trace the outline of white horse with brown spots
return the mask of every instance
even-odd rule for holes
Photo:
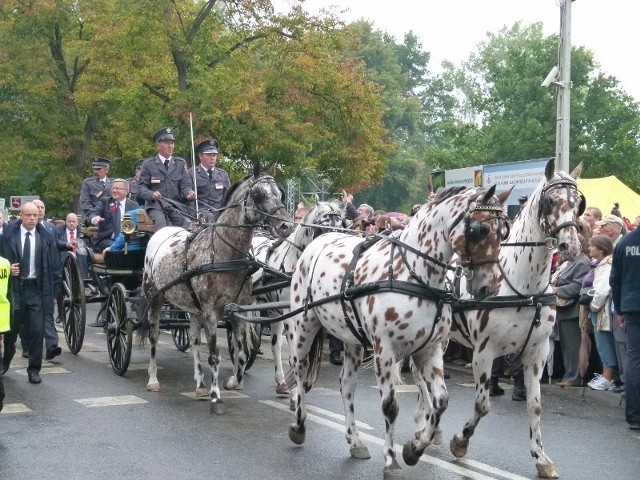
[[[255,235],[252,241],[252,252],[257,261],[267,266],[269,270],[261,269],[252,275],[255,304],[289,301],[290,294],[289,283],[283,287],[275,289],[269,289],[272,285],[285,282],[293,272],[296,264],[305,248],[319,235],[344,226],[344,208],[336,202],[320,202],[310,210],[287,238],[275,239],[269,236]],[[276,393],[286,395],[289,391],[285,383],[281,352],[284,327],[283,321],[271,322],[271,348],[275,365]],[[269,317],[276,318],[282,315],[286,309],[276,308],[265,312]],[[255,291],[266,290],[265,293],[255,294]]]
[[[520,355],[523,363],[529,425],[531,455],[535,458],[538,475],[545,478],[558,478],[556,467],[543,450],[540,427],[541,401],[540,380],[549,350],[549,338],[555,322],[555,299],[549,286],[549,282],[553,251],[556,247],[569,258],[575,257],[580,251],[577,219],[585,205],[578,192],[576,180],[581,170],[581,165],[569,175],[562,172],[555,173],[553,159],[546,166],[544,179],[538,186],[514,222],[509,237],[500,252],[500,288],[497,297],[479,303],[480,309],[463,308],[457,313],[454,307],[454,324],[451,330],[451,339],[473,348],[473,371],[476,387],[476,397],[472,415],[460,435],[455,435],[450,442],[450,449],[456,457],[465,456],[470,439],[481,418],[488,413],[490,406],[488,391],[493,360],[497,357],[510,354]]]
[[[220,356],[217,344],[216,330],[226,305],[233,302],[246,303],[250,300],[250,271],[255,267],[248,254],[255,226],[267,222],[278,235],[287,236],[293,223],[282,202],[282,193],[272,177],[261,174],[256,166],[254,174],[233,185],[225,197],[223,210],[216,223],[193,233],[178,227],[164,227],[154,234],[148,244],[146,252],[143,279],[143,291],[149,303],[148,319],[151,350],[147,391],[158,391],[160,387],[157,377],[156,350],[159,334],[159,320],[165,300],[184,311],[191,313],[190,336],[193,357],[197,396],[206,396],[207,392],[195,337],[203,328],[208,342],[208,362],[211,369],[210,408],[213,413],[222,414],[224,409],[218,384]],[[235,344],[234,373],[226,382],[225,387],[241,389],[245,362],[245,330],[241,322],[233,321],[232,325]]]
[[[296,444],[304,443],[306,413],[304,393],[311,388],[317,372],[325,330],[344,341],[345,359],[340,378],[347,430],[346,436],[353,458],[369,458],[368,450],[359,437],[354,414],[354,399],[357,371],[361,364],[365,345],[372,345],[374,369],[380,391],[386,431],[383,453],[385,458],[384,478],[400,478],[401,470],[395,457],[393,432],[398,410],[395,388],[392,379],[397,359],[411,355],[423,380],[420,394],[428,402],[432,401],[435,413],[429,421],[417,419],[416,437],[405,445],[403,455],[407,464],[415,465],[426,446],[431,442],[440,417],[449,402],[443,377],[442,342],[448,335],[451,322],[450,292],[442,289],[450,257],[456,252],[465,260],[465,268],[472,276],[468,289],[480,299],[496,291],[498,270],[497,262],[502,230],[506,220],[501,204],[510,192],[494,197],[494,189],[466,189],[458,187],[445,190],[433,201],[422,208],[404,230],[375,241],[344,233],[328,233],[313,241],[302,254],[294,272],[291,287],[291,310],[305,310],[285,326],[290,337],[297,390],[295,421],[290,427],[289,437]]]

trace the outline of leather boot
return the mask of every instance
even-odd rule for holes
[[[499,378],[493,377],[492,376],[490,380],[489,391],[489,396],[499,396],[504,395],[505,391],[499,385]]]
[[[524,382],[524,377],[522,372],[514,374],[513,378],[514,384],[514,389],[512,393],[512,401],[526,401],[526,392]]]

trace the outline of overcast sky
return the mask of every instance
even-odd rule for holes
[[[457,64],[467,59],[470,53],[477,50],[477,45],[484,40],[487,32],[497,32],[504,26],[511,26],[520,19],[526,24],[542,22],[546,34],[559,34],[560,9],[554,0],[343,0],[306,0],[305,5],[307,10],[313,13],[333,5],[341,18],[351,21],[363,18],[372,22],[376,28],[391,34],[401,42],[405,33],[411,30],[420,38],[424,50],[431,53],[430,70],[439,73],[439,66],[443,60],[449,60]],[[640,0],[575,0],[572,4],[571,45],[584,46],[591,50],[605,73],[615,76],[625,91],[640,102],[640,68],[638,59],[640,46]],[[276,5],[287,6],[289,0],[274,0]]]

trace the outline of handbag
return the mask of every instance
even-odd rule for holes
[[[568,309],[572,307],[576,304],[576,299],[575,298],[567,299],[559,297],[556,297],[556,307],[559,309]]]
[[[580,296],[579,301],[580,305],[589,305],[593,299],[594,290],[593,287],[583,287],[580,292]]]

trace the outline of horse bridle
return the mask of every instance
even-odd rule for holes
[[[263,217],[251,223],[253,225],[259,223],[263,219],[267,217],[271,218],[275,218],[275,213],[282,209],[286,209],[284,205],[281,201],[270,210],[266,212],[254,206],[246,205],[250,197],[254,201],[254,205],[258,200],[259,194],[255,191],[255,187],[262,182],[271,180],[275,181],[273,177],[265,175],[251,181],[246,195],[242,203],[243,208],[247,211],[256,212]]]

